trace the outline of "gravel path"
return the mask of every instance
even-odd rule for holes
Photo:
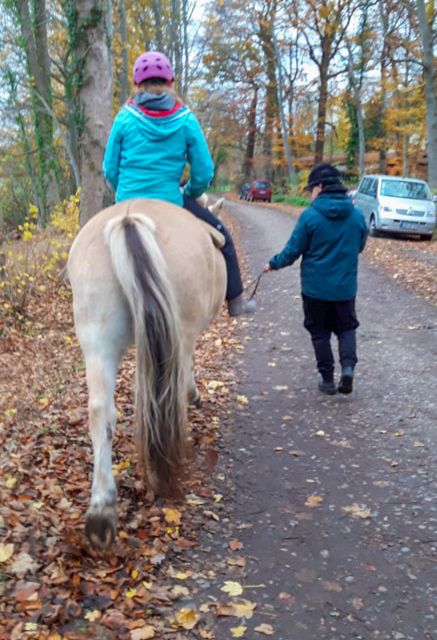
[[[358,331],[359,361],[353,395],[328,397],[317,392],[315,363],[309,336],[303,328],[298,265],[263,276],[257,295],[258,311],[248,322],[241,321],[241,340],[244,347],[237,364],[240,380],[238,393],[249,400],[231,411],[224,430],[217,474],[218,488],[225,497],[228,520],[206,534],[198,560],[215,558],[222,571],[204,587],[209,601],[224,600],[220,588],[224,580],[238,580],[244,587],[243,597],[258,604],[253,618],[241,621],[229,617],[216,618],[214,632],[216,640],[232,639],[231,626],[245,625],[244,638],[263,638],[272,629],[275,640],[420,640],[437,639],[437,571],[436,465],[437,309],[401,288],[361,260],[357,310],[361,325]],[[280,212],[257,205],[228,202],[227,211],[240,227],[240,245],[248,258],[250,274],[255,277],[269,257],[282,248],[294,224],[292,219]],[[229,539],[241,541],[243,548],[232,554],[246,558],[245,569],[228,567]]]

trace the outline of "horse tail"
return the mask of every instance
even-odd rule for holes
[[[136,400],[137,430],[140,461],[153,489],[160,494],[170,494],[175,492],[177,478],[185,459],[185,414],[186,406],[184,372],[182,360],[179,311],[167,273],[166,263],[155,236],[155,223],[143,214],[129,213],[109,221],[105,228],[105,240],[110,252],[113,269],[128,303],[133,321],[136,350]]]

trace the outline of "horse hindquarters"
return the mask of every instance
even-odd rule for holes
[[[184,460],[185,450],[185,373],[182,359],[179,311],[174,298],[173,288],[168,279],[165,261],[155,238],[155,226],[152,220],[141,214],[130,213],[126,216],[113,219],[105,227],[105,238],[110,251],[113,269],[128,303],[133,320],[136,349],[136,404],[139,453],[150,485],[158,494],[168,494],[175,492],[177,476]]]

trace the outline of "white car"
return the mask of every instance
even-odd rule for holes
[[[427,183],[421,180],[381,175],[367,175],[362,178],[357,191],[353,196],[354,203],[363,212],[369,228],[369,233],[374,236],[381,232],[387,232],[399,234],[417,234],[423,239],[431,239],[436,222],[436,210],[435,199]]]

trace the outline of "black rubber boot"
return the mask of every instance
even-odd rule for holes
[[[338,392],[344,394],[350,394],[353,390],[353,369],[351,366],[343,367],[341,376],[340,381],[338,387]]]
[[[333,379],[331,380],[325,380],[321,375],[318,383],[318,387],[321,392],[328,395],[335,395],[337,390]]]

